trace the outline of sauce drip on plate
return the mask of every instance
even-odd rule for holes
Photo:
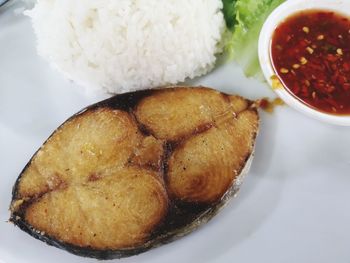
[[[276,29],[272,39],[271,50],[272,62],[279,79],[287,90],[304,103],[320,111],[335,114],[343,115],[350,114],[350,19],[342,15],[333,12],[318,10],[299,12],[280,24]]]

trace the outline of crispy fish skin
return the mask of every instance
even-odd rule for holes
[[[189,233],[212,218],[238,190],[243,178],[250,166],[259,125],[258,112],[253,103],[241,97],[224,94],[208,88],[173,87],[168,89],[140,91],[118,95],[88,107],[70,118],[55,131],[31,159],[18,178],[13,189],[13,197],[11,205],[11,221],[33,237],[77,255],[102,259],[120,258],[137,254],[169,242]]]

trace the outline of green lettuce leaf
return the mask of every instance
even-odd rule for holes
[[[246,75],[251,76],[262,77],[262,73],[260,67],[258,57],[258,44],[259,34],[263,24],[270,13],[278,6],[286,0],[239,0],[233,1],[225,0],[227,2],[234,3],[234,11],[231,10],[232,7],[226,2],[226,6],[231,8],[223,12],[231,14],[233,13],[235,17],[234,22],[229,21],[230,25],[233,24],[232,30],[232,35],[227,44],[227,48],[232,58],[241,65]],[[225,8],[225,2],[223,7]]]
[[[232,30],[234,27],[236,23],[236,10],[235,5],[237,1],[238,0],[222,0],[223,4],[223,12],[226,23],[228,29]]]

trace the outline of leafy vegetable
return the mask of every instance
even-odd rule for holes
[[[228,28],[232,31],[232,35],[227,44],[227,48],[234,60],[235,60],[243,67],[244,71],[247,76],[262,76],[258,58],[258,40],[260,31],[265,20],[272,11],[285,0],[223,0],[225,17]]]
[[[223,4],[223,11],[227,27],[228,28],[231,30],[233,29],[235,24],[236,24],[236,10],[235,5],[237,1],[238,0],[222,0]]]

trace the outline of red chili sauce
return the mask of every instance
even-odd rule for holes
[[[350,114],[350,19],[337,13],[327,11],[315,10],[313,11],[301,12],[292,16],[278,26],[273,36],[271,47],[271,54],[274,67],[278,77],[285,88],[302,102],[320,111],[335,114],[343,115]]]

